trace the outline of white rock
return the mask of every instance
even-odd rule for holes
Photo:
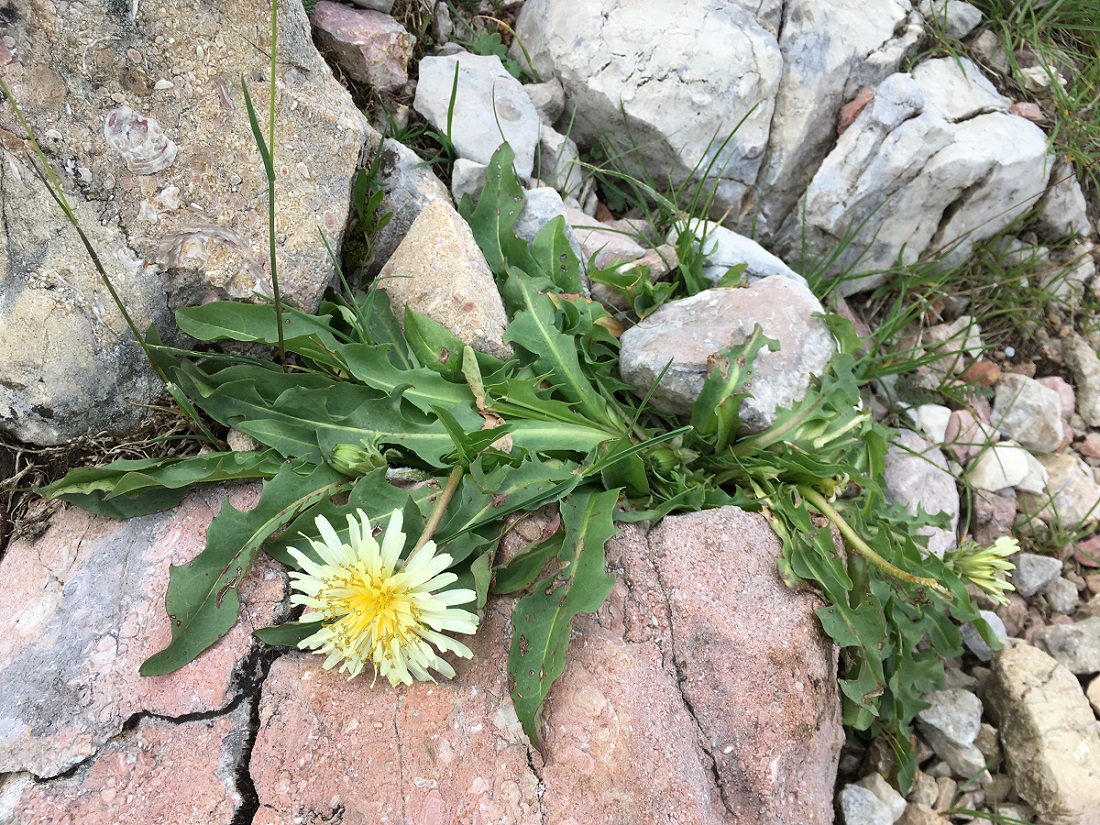
[[[1027,457],[1027,451],[1014,442],[1001,442],[990,447],[982,452],[968,465],[967,476],[970,484],[979,489],[992,492],[1015,486],[1028,476],[1030,466]]]
[[[564,197],[577,195],[581,191],[583,173],[579,164],[580,158],[578,147],[572,139],[560,134],[551,127],[543,124],[540,133],[538,163],[535,171],[538,178],[552,186]]]
[[[688,232],[700,242],[706,258],[702,271],[703,276],[713,284],[717,286],[730,267],[746,264],[745,275],[750,283],[775,275],[791,279],[805,285],[805,279],[755,241],[712,221],[700,220],[675,223],[668,234],[667,242],[675,245],[681,232]]]
[[[906,807],[906,801],[878,772],[872,772],[855,784],[871,791],[889,810],[894,821],[901,817]]]
[[[765,235],[779,229],[835,141],[837,112],[863,85],[876,85],[898,69],[913,54],[923,32],[921,19],[904,0],[880,0],[869,4],[860,0],[835,0],[823,4],[820,0],[789,0],[784,5],[784,19],[779,44],[784,59],[761,186],[766,195],[759,207]]]
[[[804,396],[814,375],[820,375],[835,352],[836,342],[823,319],[813,316],[820,311],[820,304],[805,286],[781,277],[769,277],[743,289],[710,289],[691,297],[669,302],[622,335],[620,367],[623,379],[639,388],[640,394],[648,391],[671,359],[672,363],[652,396],[652,404],[665,412],[687,414],[711,367],[707,360],[723,349],[744,341],[759,322],[765,336],[780,341],[780,350],[771,353],[765,346],[757,355],[750,390],[754,395],[743,402],[740,412],[743,430],[757,433],[774,422],[776,409],[793,405]]]
[[[929,514],[946,513],[950,520],[947,528],[928,526],[920,528],[919,534],[928,537],[927,551],[941,558],[945,552],[955,548],[960,506],[958,491],[954,477],[947,471],[946,460],[941,450],[911,430],[895,431],[886,458],[884,476],[885,492],[889,501],[903,503],[911,514],[916,515],[919,509]]]
[[[1046,453],[1052,452],[1062,445],[1064,433],[1059,396],[1054,390],[1029,377],[1018,374],[1003,374],[997,386],[993,409],[992,422],[1002,434],[1031,450]]]
[[[1087,216],[1087,204],[1072,162],[1063,161],[1054,165],[1049,189],[1037,206],[1035,216],[1035,230],[1044,234],[1053,242],[1068,236],[1075,237],[1086,237],[1093,232]]]
[[[964,643],[982,662],[989,662],[992,658],[994,651],[990,646],[981,636],[973,624],[968,622],[960,628]],[[1003,622],[997,614],[988,610],[979,610],[980,615],[986,622],[996,638],[1003,643],[1008,637],[1007,630]]]
[[[442,134],[446,135],[456,66],[458,66],[458,84],[451,114],[451,140],[459,156],[486,165],[502,142],[508,141],[515,153],[515,169],[522,181],[531,177],[540,127],[538,114],[519,81],[506,71],[497,56],[484,56],[461,53],[448,56],[424,57],[420,63],[414,108]]]
[[[1008,100],[997,94],[976,65],[964,58],[925,61],[910,74],[894,74],[880,84],[872,101],[839,139],[814,176],[798,209],[792,211],[780,234],[786,246],[796,250],[805,242],[808,253],[824,255],[852,230],[862,225],[858,237],[833,261],[832,273],[886,270],[898,263],[910,264],[923,255],[943,252],[945,265],[964,259],[977,242],[994,235],[1030,208],[1045,187],[1049,174],[1045,133],[1029,121],[1007,114]],[[847,293],[878,285],[881,275],[846,282],[840,290]]]
[[[757,21],[755,13],[730,3],[690,0],[677,3],[653,3],[648,0],[610,0],[600,3],[578,3],[571,0],[527,0],[516,21],[517,42],[522,40],[540,77],[559,77],[575,115],[570,136],[582,145],[605,140],[619,152],[626,167],[641,178],[681,185],[696,169],[703,170],[736,124],[741,124],[719,154],[712,170],[717,184],[714,208],[738,216],[748,210],[766,147],[783,61],[775,37]],[[517,44],[512,57],[523,59]]]
[[[1062,577],[1052,582],[1043,590],[1043,594],[1052,612],[1069,615],[1074,612],[1080,603],[1077,587],[1074,583]]]
[[[1046,486],[1040,494],[1021,492],[1018,498],[1021,512],[1045,523],[1057,523],[1064,529],[1072,530],[1086,523],[1100,520],[1100,485],[1096,482],[1091,468],[1074,452],[1042,454],[1035,456],[1047,471],[1048,479]]]
[[[946,433],[952,410],[946,406],[935,404],[923,404],[908,411],[909,415],[920,430],[935,444],[943,444],[946,439]]]
[[[456,203],[460,203],[467,194],[476,203],[487,181],[487,165],[463,158],[457,158],[453,164],[451,186],[451,193]]]
[[[1040,821],[1054,825],[1079,825],[1100,820],[1100,742],[1093,714],[1076,677],[1044,652],[1025,644],[1003,649],[996,655],[984,695],[999,730],[1009,772],[1019,795],[1036,808]]]
[[[964,38],[980,24],[982,19],[982,12],[974,6],[961,0],[920,0],[920,10],[925,16],[942,24],[944,31],[951,37],[958,39]]]
[[[1096,352],[1085,339],[1073,332],[1062,340],[1062,354],[1067,366],[1073,374],[1077,400],[1077,411],[1089,426],[1100,427],[1100,362]]]
[[[881,800],[873,791],[860,785],[848,784],[838,794],[839,805],[843,818],[843,822],[847,825],[893,825],[895,818],[889,805]]]

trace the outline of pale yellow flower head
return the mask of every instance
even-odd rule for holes
[[[1019,551],[1019,542],[1013,537],[999,537],[988,547],[983,547],[973,541],[965,541],[954,551],[946,553],[944,557],[945,564],[961,577],[969,580],[1002,604],[1008,604],[1006,592],[1015,590],[1014,586],[1005,579],[1005,575],[1015,569],[1015,565],[1006,559]]]
[[[474,601],[477,595],[470,589],[440,590],[458,580],[453,572],[445,572],[453,560],[447,553],[438,553],[432,540],[417,549],[402,563],[399,558],[405,542],[400,509],[392,512],[380,546],[373,536],[367,516],[358,509],[358,518],[348,515],[349,541],[344,544],[326,518],[315,519],[322,541],[309,540],[321,563],[294,548],[287,549],[303,569],[289,574],[296,592],[290,602],[310,608],[300,621],[320,623],[321,627],[297,646],[328,655],[323,666],[330,669],[337,664],[354,679],[368,662],[393,685],[434,679],[429,670],[448,678],[454,677],[453,667],[438,654],[449,651],[465,659],[473,656],[469,648],[443,633],[475,633],[479,622],[476,614],[454,606]]]

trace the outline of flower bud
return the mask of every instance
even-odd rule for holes
[[[363,445],[347,443],[338,444],[334,449],[328,463],[337,471],[350,477],[360,477],[388,464],[377,447],[365,441]]]

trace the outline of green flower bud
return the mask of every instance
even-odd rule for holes
[[[983,547],[972,541],[964,541],[958,549],[944,554],[944,563],[961,577],[969,580],[1002,604],[1009,603],[1005,593],[1016,589],[1003,577],[1015,569],[1015,565],[1006,559],[1020,550],[1017,539],[1008,537],[1001,537],[988,547]]]
[[[339,472],[353,478],[362,476],[387,465],[385,458],[375,445],[365,442],[361,445],[347,443],[339,444],[334,448],[328,463]]]

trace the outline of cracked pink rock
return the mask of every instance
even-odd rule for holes
[[[107,743],[93,761],[79,767],[73,775],[37,783],[24,773],[11,778],[0,797],[0,820],[8,825],[170,825],[177,823],[228,825],[243,802],[236,785],[235,772],[242,759],[249,726],[249,702],[242,702],[234,711],[208,719],[182,722],[156,718],[143,718],[134,729]]]
[[[393,689],[361,677],[353,682],[321,667],[322,658],[294,652],[275,662],[263,687],[259,729],[250,768],[261,806],[254,825],[282,825],[341,812],[345,821],[587,824],[679,821],[701,823],[832,823],[832,791],[842,734],[836,680],[836,651],[820,631],[812,611],[821,604],[812,594],[790,592],[779,580],[774,561],[780,545],[762,517],[729,508],[669,519],[649,536],[635,524],[608,544],[608,565],[620,575],[611,596],[598,613],[577,620],[563,676],[551,693],[543,734],[545,758],[528,747],[508,696],[506,671],[509,601],[495,599],[475,640],[473,662],[458,661],[455,681]]]
[[[92,755],[134,715],[144,710],[168,717],[224,709],[235,698],[234,675],[255,644],[252,629],[275,623],[286,612],[286,577],[280,565],[262,556],[240,586],[242,621],[197,660],[174,673],[159,677],[140,677],[139,664],[170,641],[170,627],[164,608],[169,564],[183,564],[202,550],[208,525],[227,494],[221,490],[210,490],[191,494],[175,510],[122,521],[95,516],[69,506],[55,513],[40,538],[13,540],[0,567],[0,685],[0,772],[28,771],[40,777],[55,776]],[[232,490],[229,500],[241,510],[255,505],[258,486]]]

